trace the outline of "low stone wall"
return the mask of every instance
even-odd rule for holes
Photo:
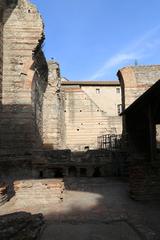
[[[120,176],[124,177],[128,176],[128,170],[127,155],[125,152],[107,151],[105,148],[100,150],[89,150],[85,152],[72,152],[69,150],[53,150],[44,152],[44,156],[45,162],[37,162],[34,166],[33,174],[35,178],[52,178],[75,177],[114,177],[112,176],[120,177]]]
[[[56,203],[58,203],[63,200],[64,183],[62,180],[56,179],[47,179],[45,180],[32,180],[16,181],[14,182],[15,198],[16,202],[18,203],[19,207],[23,207],[22,208],[27,206],[29,201],[30,208],[32,206],[44,206],[49,203],[51,204]]]
[[[31,215],[30,213],[20,212],[19,213],[15,213],[2,216],[0,216],[0,239],[3,240],[11,239],[14,240],[35,240],[39,239],[41,231],[42,231],[44,224],[43,216],[41,214]]]

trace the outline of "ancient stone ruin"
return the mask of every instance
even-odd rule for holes
[[[117,190],[122,195],[127,192],[125,183],[129,182],[129,192],[131,197],[137,200],[160,200],[159,127],[159,93],[160,65],[142,66],[131,66],[120,69],[117,74],[119,81],[70,81],[61,77],[59,62],[47,61],[43,53],[44,31],[44,25],[37,8],[26,0],[0,0],[0,215],[4,215],[0,220],[0,239],[38,239],[44,224],[43,216],[36,214],[40,212],[53,220],[80,219],[84,221],[82,214],[86,219],[103,217],[106,225],[106,215],[110,214],[109,219],[113,221],[114,212],[112,195],[117,197],[115,207],[122,203],[113,190],[114,183],[110,185],[111,177],[119,180]],[[132,217],[132,207],[137,211],[137,206],[130,202],[123,205]],[[126,219],[123,215],[123,211],[118,208],[118,221]],[[132,224],[127,224],[128,232]],[[100,239],[95,237],[90,239]]]
[[[0,130],[1,140],[0,138],[1,173],[11,176],[14,170],[16,177],[27,175],[31,178],[31,173],[32,163],[41,144],[42,132],[42,97],[47,85],[48,75],[48,66],[42,51],[41,48],[44,38],[43,29],[43,23],[41,18],[35,7],[26,1],[4,1],[1,4],[1,11],[2,15],[1,20],[1,75],[1,85],[0,89],[1,93],[0,126]],[[20,169],[24,169],[23,174]]]
[[[47,62],[43,53],[42,48],[44,39],[43,22],[36,8],[32,4],[24,0],[22,1],[11,1],[1,4],[1,10],[2,14],[1,23],[1,96],[0,123],[1,144],[0,155],[1,159],[0,164],[1,178],[6,179],[20,179],[60,177],[65,176],[93,176],[97,170],[100,176],[112,175],[111,156],[102,149],[106,143],[105,136],[110,134],[117,135],[122,133],[121,118],[118,114],[120,113],[121,104],[120,83],[115,81],[109,82],[83,82],[79,83],[67,81],[61,78],[59,64],[53,61]],[[98,164],[95,161],[96,156],[102,160]],[[106,98],[106,103],[102,100]],[[113,101],[109,101],[112,97]],[[98,152],[96,148],[100,148]]]

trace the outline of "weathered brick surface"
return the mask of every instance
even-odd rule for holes
[[[48,82],[46,90],[44,95],[43,106],[43,147],[46,149],[59,149],[64,147],[64,135],[65,129],[64,124],[64,107],[62,94],[61,89],[61,82],[59,68],[59,64],[53,61],[49,61],[48,64],[49,69]]]
[[[160,176],[159,174],[160,170],[160,166],[158,162],[155,165],[155,167],[153,163],[151,164],[147,164],[147,163],[142,165],[138,164],[134,166],[131,166],[129,174],[129,180],[130,196],[135,199],[138,200],[160,200]]]
[[[64,183],[62,180],[49,179],[47,180],[43,179],[45,180],[33,180],[15,181],[14,184],[15,196],[13,199],[13,201],[17,200],[16,201],[17,206],[25,207],[28,202],[30,203],[30,206],[39,206],[39,208],[44,206],[49,203],[51,204],[60,202],[63,199]]]
[[[128,172],[126,160],[126,155],[122,152],[116,152],[106,151],[106,148],[101,150],[91,150],[84,152],[72,152],[69,150],[46,150],[44,154],[44,160],[36,162],[33,173],[35,178],[54,178],[71,177],[75,176],[80,177],[92,177],[97,174],[99,177],[120,176],[127,176]]]
[[[0,87],[2,83],[2,65],[3,67],[2,62],[3,58],[2,60],[3,56],[3,25],[2,21],[3,19],[2,18],[3,14],[3,10],[1,5],[3,4],[1,2],[0,5],[1,3],[0,8]],[[0,97],[1,99],[1,95],[0,93]]]
[[[36,8],[26,0],[21,0],[19,1],[7,1],[3,11],[3,16],[0,20],[0,29],[1,33],[0,38],[0,92],[2,108],[0,110],[0,155],[1,161],[14,161],[18,159],[20,160],[18,165],[20,166],[23,161],[34,160],[33,154],[40,144],[42,131],[41,129],[42,115],[41,111],[43,94],[47,83],[47,73],[48,75],[47,65],[45,58],[41,50],[41,45],[44,39],[43,32],[43,22]],[[1,77],[2,67],[3,69],[3,74]],[[2,29],[2,20],[3,22],[3,32]]]
[[[132,103],[150,87],[158,80],[160,79],[160,65],[145,65],[143,66],[135,66],[125,67],[119,70],[117,74],[120,81],[121,86],[122,90],[122,97],[123,109],[127,108],[131,103]]]
[[[41,231],[44,225],[44,222],[42,214],[39,214],[33,215],[29,213],[25,212],[16,212],[18,213],[7,214],[9,215],[0,216],[0,234],[1,240],[5,240],[9,239],[16,240],[35,240],[39,238],[40,236]]]

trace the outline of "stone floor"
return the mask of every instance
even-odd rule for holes
[[[128,187],[126,182],[118,179],[104,178],[91,178],[93,179],[85,178],[77,179],[70,178],[72,179],[64,179],[65,189],[60,199],[52,204],[47,204],[47,200],[42,204],[38,204],[37,199],[34,203],[34,199],[23,199],[24,206],[19,207],[18,200],[13,199],[9,202],[0,208],[0,215],[21,211],[31,212],[33,214],[38,213],[42,213],[46,220],[46,227],[42,236],[41,235],[41,240],[67,240],[73,238],[79,240],[133,240],[160,240],[160,204],[157,202],[150,203],[144,202],[136,202],[129,198],[128,193]]]
[[[73,224],[69,223],[61,224],[56,224],[48,226],[41,239],[44,240],[50,240],[54,239],[59,240],[69,240],[73,239],[80,240],[107,240],[105,239],[112,240],[122,239],[127,240],[139,240],[141,239],[135,231],[125,222],[116,222],[114,223],[107,224],[103,223],[98,223],[92,224],[88,223],[82,224]]]

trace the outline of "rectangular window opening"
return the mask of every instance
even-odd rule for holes
[[[122,104],[118,104],[117,107],[117,112],[119,116],[122,111]]]
[[[97,95],[98,94],[100,94],[100,89],[98,87],[96,90]]]
[[[116,93],[120,93],[120,87],[117,87],[116,89]]]

